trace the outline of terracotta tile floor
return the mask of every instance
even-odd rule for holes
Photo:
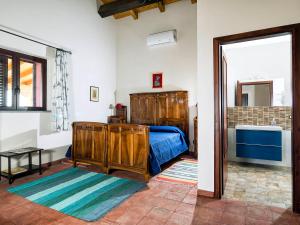
[[[288,210],[274,207],[270,207],[248,202],[229,200],[215,200],[196,196],[196,188],[182,185],[163,182],[152,179],[148,184],[147,189],[137,193],[109,213],[99,221],[88,223],[60,213],[51,209],[35,204],[15,195],[9,194],[6,190],[8,186],[6,179],[0,182],[0,225],[70,225],[91,224],[114,225],[118,224],[123,225],[164,225],[205,225],[266,225],[270,224],[287,225],[300,224],[300,216],[293,214]],[[42,175],[45,176],[54,173],[70,166],[70,164],[59,164],[47,169]],[[17,180],[13,185],[17,185],[26,182],[40,178],[38,174]],[[118,171],[113,173],[113,175],[141,179],[141,177],[137,177],[136,175]]]
[[[278,167],[245,163],[229,162],[228,165],[228,177],[224,194],[224,198],[244,201],[248,201],[255,202],[267,205],[285,208],[291,208],[292,200],[292,173],[290,168],[286,167]]]

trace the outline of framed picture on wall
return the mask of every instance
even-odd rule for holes
[[[99,102],[99,87],[91,86],[90,87],[90,101],[97,102]]]
[[[152,76],[152,88],[162,88],[162,80],[163,74],[161,73],[153,73]]]

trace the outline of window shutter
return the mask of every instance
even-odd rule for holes
[[[6,94],[7,78],[7,74],[8,70],[7,65],[7,57],[3,56],[0,56],[0,107],[4,107],[6,104]]]

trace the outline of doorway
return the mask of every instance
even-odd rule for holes
[[[300,147],[300,96],[300,89],[296,87],[300,85],[300,24],[290,25],[239,34],[216,38],[214,40],[214,78],[215,100],[215,188],[214,192],[216,198],[221,198],[224,193],[228,171],[228,142],[226,141],[228,136],[227,129],[228,122],[227,121],[227,72],[226,74],[227,61],[226,57],[224,58],[223,50],[224,50],[222,46],[235,43],[239,43],[247,41],[256,40],[287,35],[291,35],[292,61],[291,79],[292,87],[292,120],[291,131],[292,135],[291,152],[292,161],[291,165],[292,175],[292,206],[294,212],[300,212]],[[240,102],[249,103],[249,98],[246,94],[240,93],[239,100]]]

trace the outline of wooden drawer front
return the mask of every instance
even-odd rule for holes
[[[148,127],[144,126],[134,125],[130,125],[130,124],[122,126],[120,124],[115,126],[113,125],[109,125],[108,130],[108,166],[115,166],[127,168],[131,168],[146,169],[148,165],[147,162],[148,162],[149,144]]]
[[[125,123],[126,123],[126,119],[122,117],[118,116],[109,116],[108,119],[108,123],[114,124]]]

